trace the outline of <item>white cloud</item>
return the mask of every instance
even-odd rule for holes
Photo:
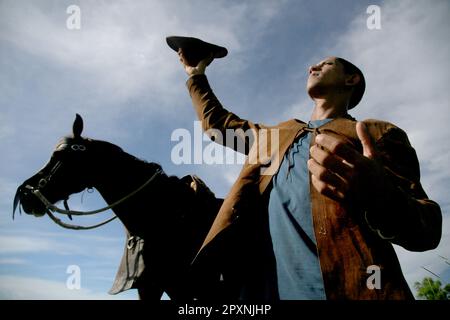
[[[27,264],[27,260],[23,259],[15,258],[0,258],[0,265],[22,265]]]
[[[14,234],[10,234],[3,230],[0,236],[0,254],[25,253],[51,253],[57,255],[85,256],[94,258],[101,257],[105,259],[117,260],[122,253],[122,246],[125,240],[122,235],[116,238],[82,234],[72,234],[36,232],[28,232],[30,234],[22,235],[26,230],[22,229],[19,231],[14,229]]]
[[[100,293],[87,289],[82,288],[78,290],[72,290],[68,289],[65,282],[54,281],[31,277],[11,276],[0,275],[0,299],[11,300],[95,300],[118,299],[128,299],[132,298],[129,294],[112,296],[105,293]]]
[[[38,252],[53,252],[59,254],[68,254],[81,253],[80,249],[75,246],[53,242],[49,239],[33,237],[25,236],[10,236],[0,235],[0,253],[3,254],[15,253]]]
[[[150,134],[154,138],[164,139],[148,128],[179,123],[190,109],[190,104],[184,83],[187,78],[175,53],[166,45],[165,36],[176,34],[196,36],[212,42],[227,45],[233,60],[232,64],[216,63],[215,70],[225,75],[243,71],[247,65],[244,60],[250,57],[241,53],[250,51],[285,1],[274,2],[269,0],[250,3],[219,1],[137,1],[132,4],[119,1],[98,2],[79,1],[82,14],[81,30],[67,30],[66,25],[66,3],[52,1],[22,2],[8,0],[0,2],[0,39],[2,46],[0,64],[0,103],[2,107],[0,121],[0,143],[5,150],[6,160],[11,166],[8,172],[23,172],[29,168],[37,168],[45,161],[57,139],[69,132],[72,116],[77,112],[85,117],[85,135],[118,143],[126,148],[125,143],[132,145],[137,136]],[[130,128],[123,127],[142,122]],[[145,152],[141,145],[138,152]]]
[[[281,3],[266,1],[255,4],[198,1],[198,5],[186,2],[141,1],[131,5],[118,1],[105,3],[81,2],[82,24],[80,30],[68,30],[64,21],[67,17],[65,5],[51,6],[46,1],[24,4],[6,0],[2,5],[2,18],[0,24],[0,39],[47,63],[64,69],[64,72],[72,74],[73,82],[64,84],[71,86],[62,90],[66,96],[73,92],[71,99],[82,101],[80,108],[88,110],[94,108],[103,110],[113,115],[131,106],[119,103],[145,95],[151,102],[141,111],[158,112],[161,105],[177,103],[185,90],[175,89],[182,86],[170,86],[169,83],[182,83],[183,72],[176,55],[165,43],[165,37],[172,34],[193,35],[219,43],[226,43],[231,52],[238,53],[244,46],[247,50],[256,40]],[[49,85],[61,91],[61,83],[55,83],[53,79],[43,78],[44,81],[50,81]],[[90,95],[78,98],[74,95],[82,93]],[[251,32],[242,33],[236,32],[241,28]]]
[[[8,208],[11,210],[6,210],[1,212],[0,217],[0,226],[4,225],[8,221],[12,220],[12,215],[13,201],[16,189],[17,189],[18,185],[14,183],[7,179],[0,177],[0,195],[2,195],[0,198],[0,208]],[[1,136],[0,139],[1,141]]]

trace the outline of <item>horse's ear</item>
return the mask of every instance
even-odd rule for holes
[[[83,121],[82,117],[78,114],[76,114],[76,116],[75,120],[73,124],[73,134],[74,138],[80,138],[83,130]]]

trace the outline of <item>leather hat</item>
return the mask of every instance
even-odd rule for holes
[[[212,53],[214,58],[221,58],[226,56],[228,52],[226,48],[210,43],[201,40],[197,38],[180,36],[170,36],[165,39],[170,48],[177,52],[181,48],[185,59],[185,63],[190,66],[193,67],[197,66],[200,61],[208,57]]]

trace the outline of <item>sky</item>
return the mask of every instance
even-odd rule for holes
[[[360,105],[350,113],[358,119],[374,118],[392,122],[407,132],[421,164],[421,182],[429,197],[440,204],[444,216],[442,241],[436,250],[418,253],[395,246],[405,276],[410,286],[427,276],[449,283],[450,233],[450,201],[447,193],[450,189],[449,106],[450,96],[449,57],[450,3],[446,1],[331,1],[264,0],[254,1],[50,1],[22,1],[0,0],[0,147],[2,151],[0,171],[0,299],[138,299],[135,289],[112,297],[106,293],[111,286],[121,257],[125,240],[124,230],[118,220],[93,231],[72,231],[59,228],[48,219],[22,215],[12,220],[12,204],[16,188],[45,164],[59,138],[69,133],[76,113],[83,115],[85,127],[83,136],[109,141],[140,158],[161,164],[167,173],[177,175],[198,174],[219,197],[224,197],[239,173],[240,165],[175,164],[170,157],[176,142],[170,140],[173,131],[180,128],[193,132],[195,116],[185,84],[187,77],[175,53],[166,44],[165,37],[172,35],[193,36],[227,47],[228,57],[214,61],[207,69],[207,75],[216,94],[227,108],[244,118],[270,125],[293,118],[308,120],[313,106],[305,91],[308,67],[328,56],[340,56],[355,63],[364,71],[367,84],[366,93]],[[99,193],[71,196],[70,207],[82,210],[96,209],[105,204]],[[66,11],[70,5],[77,5],[81,11],[80,29],[68,29],[66,22],[70,15]],[[81,273],[81,289],[71,289],[67,287],[68,266],[78,266]],[[369,29],[367,22],[373,12],[366,13],[370,4],[380,7],[380,29]],[[77,218],[76,223],[89,224],[103,218]]]

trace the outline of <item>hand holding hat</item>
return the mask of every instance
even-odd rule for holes
[[[194,67],[191,66],[186,63],[186,59],[182,51],[182,49],[179,49],[178,55],[179,55],[181,63],[182,63],[186,72],[189,76],[204,74],[205,72],[206,67],[214,60],[214,58],[213,54],[202,60]]]

